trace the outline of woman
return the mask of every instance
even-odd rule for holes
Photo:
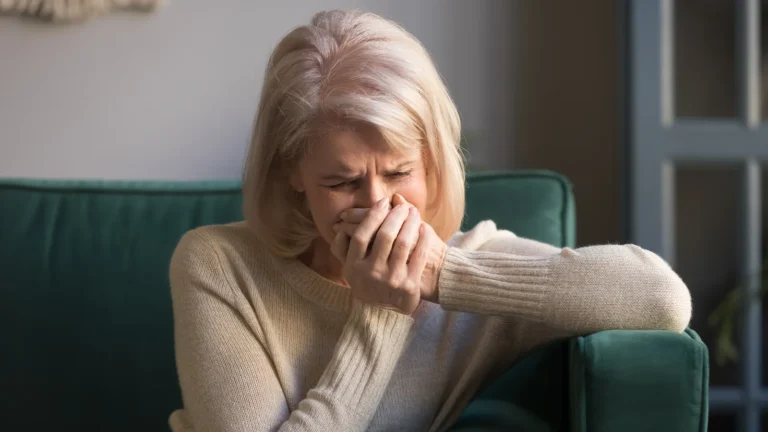
[[[456,233],[464,212],[464,175],[459,143],[459,117],[447,91],[424,48],[402,28],[373,14],[335,11],[316,14],[309,25],[295,29],[279,43],[269,61],[244,178],[244,223],[204,227],[186,233],[175,251],[170,270],[175,322],[177,362],[185,409],[171,414],[173,430],[222,431],[300,430],[327,431],[390,430],[447,430],[477,390],[531,348],[560,338],[610,329],[662,329],[681,332],[690,320],[691,302],[687,287],[661,258],[636,246],[608,246],[562,249],[517,237],[486,220],[467,233]]]

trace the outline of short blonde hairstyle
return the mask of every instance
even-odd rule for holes
[[[243,178],[243,210],[246,221],[259,239],[275,254],[282,257],[295,257],[306,251],[311,242],[319,235],[303,196],[291,188],[290,176],[300,158],[311,144],[335,127],[362,123],[374,127],[394,149],[421,148],[427,173],[428,209],[424,218],[444,241],[457,231],[464,214],[464,163],[460,145],[460,122],[458,113],[445,85],[425,49],[415,38],[397,24],[373,14],[356,11],[328,11],[315,14],[310,24],[296,28],[281,40],[269,59]]]

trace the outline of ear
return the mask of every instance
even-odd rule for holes
[[[297,192],[303,193],[305,191],[305,187],[303,181],[300,176],[296,170],[294,170],[290,177],[290,183],[293,189]]]

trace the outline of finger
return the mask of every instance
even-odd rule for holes
[[[406,266],[411,252],[419,240],[419,232],[421,225],[421,219],[416,209],[410,206],[408,216],[400,231],[394,243],[390,256],[390,264],[394,267]]]
[[[420,281],[427,262],[428,235],[425,235],[426,231],[424,227],[424,222],[421,222],[419,230],[419,239],[413,252],[410,257],[410,261],[408,265],[408,270],[409,278],[412,280]]]
[[[392,202],[393,206],[402,205],[408,204],[407,203],[407,202],[402,195],[395,193],[392,199]]]
[[[331,246],[331,252],[339,261],[343,263],[345,262],[349,246],[350,236],[343,232],[339,232],[335,237],[333,242]]]
[[[343,221],[354,223],[361,223],[362,221],[371,209],[369,208],[350,208],[341,212],[339,216]],[[412,206],[408,201],[399,194],[395,194],[393,200],[392,205],[399,205],[397,204]]]
[[[388,214],[375,236],[371,253],[371,256],[376,263],[385,265],[388,261],[394,243],[397,238],[408,215],[408,207],[404,206],[397,206]]]
[[[341,222],[334,225],[333,229],[335,233],[342,232],[346,234],[350,237],[352,237],[357,229],[359,228],[360,224],[358,223]]]
[[[354,260],[361,260],[365,258],[369,245],[374,235],[381,225],[389,213],[389,198],[384,198],[377,203],[371,210],[352,235],[349,246],[346,258],[347,262]]]
[[[361,223],[368,214],[370,210],[369,208],[352,208],[345,210],[340,214],[340,218],[344,221],[357,224]]]
[[[400,205],[413,206],[413,204],[406,200],[405,197],[399,194],[395,194],[393,198],[393,205],[395,205],[395,201],[397,201],[396,205]]]

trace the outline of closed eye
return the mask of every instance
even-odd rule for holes
[[[412,171],[403,171],[399,172],[396,172],[387,174],[387,177],[391,178],[396,179],[402,178],[410,176],[411,172]]]
[[[326,186],[327,187],[334,190],[355,187],[358,185],[361,180],[359,179],[350,179],[337,183]],[[410,176],[412,171],[400,171],[398,172],[386,173],[385,177],[391,180],[399,180]]]
[[[353,186],[359,181],[357,180],[350,180],[346,181],[327,186],[328,187],[332,189],[340,189],[348,187]]]

